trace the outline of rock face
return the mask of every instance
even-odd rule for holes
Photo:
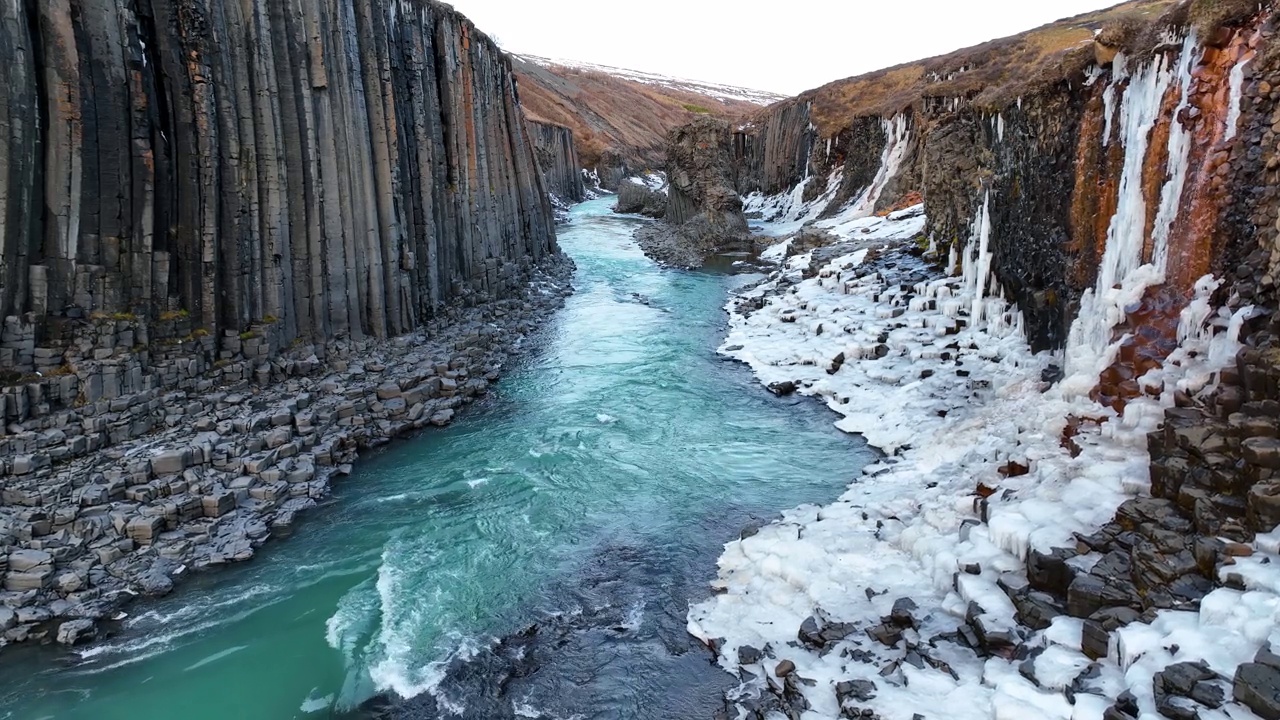
[[[1079,341],[1081,307],[1126,285],[1133,295],[1113,308],[1114,325],[1103,327],[1101,346],[1119,348],[1109,368],[1074,368],[1084,379],[1080,393],[1106,409],[1103,422],[1113,422],[1143,392],[1170,398],[1161,429],[1147,436],[1150,486],[1120,506],[1111,521],[1067,547],[1028,551],[1024,572],[1000,584],[1025,628],[1043,629],[1061,614],[1083,621],[1082,650],[1091,659],[1106,657],[1118,629],[1168,610],[1196,611],[1210,592],[1257,589],[1247,558],[1269,546],[1280,521],[1280,321],[1277,282],[1280,257],[1280,71],[1276,9],[1243,2],[1211,28],[1193,13],[1210,4],[1176,3],[1142,31],[1180,39],[1143,52],[1082,45],[1088,56],[1063,56],[1068,75],[1027,89],[1020,79],[997,74],[1007,60],[998,52],[938,59],[922,75],[921,90],[881,115],[820,119],[810,98],[777,105],[734,138],[733,150],[738,190],[818,200],[814,218],[849,204],[847,187],[873,186],[875,167],[887,168],[895,133],[875,134],[875,125],[905,114],[912,136],[881,199],[918,190],[926,207],[934,261],[979,279],[1018,304],[1032,348],[1057,351]],[[1231,689],[1199,664],[1175,662],[1154,678],[1154,702],[1164,717],[1197,717],[1195,707],[1216,708],[1231,698],[1264,717],[1280,717],[1280,661],[1266,648],[1253,662],[1240,666]],[[1139,379],[1175,358],[1197,298],[1216,313],[1217,331],[1237,330],[1244,348],[1196,398],[1181,389],[1141,387]],[[970,613],[971,646],[999,654],[1010,644],[981,627],[981,613]],[[1106,718],[1138,717],[1138,701],[1122,696]],[[1070,418],[1061,445],[1071,451],[1078,425],[1095,418]],[[1157,273],[1149,283],[1135,283],[1132,273],[1146,265]],[[863,89],[882,75],[850,84]]]
[[[667,212],[668,196],[662,192],[653,189],[648,186],[634,182],[628,181],[619,184],[615,212],[625,214],[639,214],[654,218],[664,218]]]
[[[0,16],[0,58],[7,69],[0,102],[9,136],[0,161],[0,209],[4,230],[0,314],[34,325],[36,347],[46,347],[55,325],[96,315],[125,316],[154,322],[166,314],[187,313],[195,326],[215,335],[273,318],[281,327],[280,339],[389,336],[414,330],[452,298],[468,293],[494,297],[509,292],[530,264],[556,251],[552,216],[520,110],[509,60],[460,14],[432,0],[292,4],[277,0],[241,7],[191,0],[137,6],[117,0],[58,0],[39,3],[8,3]],[[25,347],[8,337],[6,367],[33,370]]]
[[[530,134],[533,141],[538,162],[547,183],[548,190],[561,201],[572,203],[582,202],[586,197],[581,170],[581,165],[577,151],[573,132],[568,128],[552,124],[530,121],[528,125]]]
[[[430,0],[297,6],[271,0],[249,15],[196,0],[140,8],[113,0],[10,4],[0,10],[0,55],[8,74],[0,90],[0,122],[11,130],[0,154],[0,247],[4,269],[0,276],[0,413],[4,420],[0,473],[25,475],[155,430],[164,423],[146,406],[167,391],[203,391],[225,382],[266,381],[318,370],[331,342],[390,337],[440,322],[451,304],[478,305],[514,296],[538,264],[557,254],[551,205],[521,110],[509,60],[463,16]]]
[[[672,131],[669,139],[667,168],[669,190],[664,218],[666,226],[645,229],[636,236],[647,253],[663,262],[688,267],[700,266],[713,253],[750,250],[751,242],[742,203],[733,181],[732,138],[729,124],[707,116]]]

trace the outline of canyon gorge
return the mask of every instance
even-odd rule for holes
[[[160,717],[199,694],[193,717],[556,718],[1231,720],[1280,718],[1280,16],[1273,3],[1238,0],[1137,0],[964,50],[832,83],[793,97],[506,52],[458,12],[432,0],[172,0],[15,0],[0,7],[0,126],[0,414],[0,718]]]

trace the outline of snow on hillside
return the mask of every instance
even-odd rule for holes
[[[786,95],[707,82],[669,77],[651,73],[563,59],[552,59],[529,55],[515,55],[521,60],[547,68],[560,67],[609,75],[633,82],[701,95],[725,101],[742,101],[764,106],[786,99]]]

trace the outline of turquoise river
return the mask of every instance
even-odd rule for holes
[[[168,598],[134,605],[118,634],[76,653],[46,648],[10,648],[0,655],[0,720],[274,720],[371,716],[418,718],[710,718],[729,679],[683,630],[688,603],[708,594],[720,548],[750,523],[770,520],[787,506],[833,500],[872,456],[862,443],[833,429],[831,414],[815,403],[773,398],[746,370],[715,355],[727,321],[722,306],[742,275],[667,270],[647,260],[630,239],[640,220],[612,215],[609,197],[577,206],[560,244],[578,262],[575,293],[488,397],[446,429],[423,434],[363,457],[354,475],[337,484],[333,500],[301,520],[293,537],[268,544],[250,564],[189,580]],[[398,694],[415,700],[389,703]]]

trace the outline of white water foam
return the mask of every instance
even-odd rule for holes
[[[323,696],[317,696],[318,688],[314,688],[311,692],[299,707],[299,711],[305,714],[312,714],[322,712],[330,709],[333,705],[335,701],[335,696],[331,694]]]

